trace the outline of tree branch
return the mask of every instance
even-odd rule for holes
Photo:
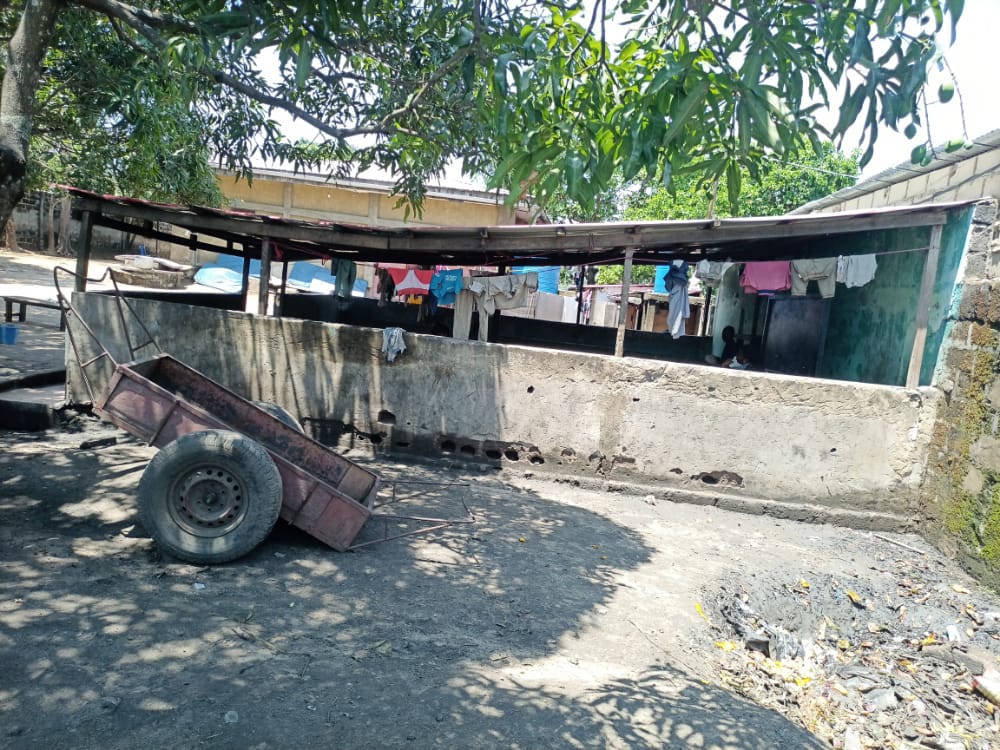
[[[197,72],[221,85],[269,107],[282,110],[310,125],[331,138],[341,139],[363,135],[384,135],[389,133],[382,122],[378,126],[342,128],[332,126],[320,118],[297,106],[289,100],[272,94],[238,79],[230,74],[204,64]],[[194,35],[200,34],[198,28],[192,23],[180,17],[155,13],[130,6],[117,0],[75,0],[81,5],[105,14],[113,21],[117,19],[133,29],[159,50],[165,50],[168,43],[157,33],[158,28],[176,28]]]
[[[435,71],[415,93],[408,97],[406,103],[385,115],[379,122],[380,128],[387,128],[391,122],[414,110],[418,103],[434,84],[438,82],[448,73],[465,60],[473,51],[472,44],[456,52],[440,66]]]
[[[185,31],[189,33],[198,33],[198,28],[194,23],[181,16],[167,13],[161,13],[123,3],[118,0],[71,0],[76,4],[104,14],[112,18],[118,18],[135,28],[136,22],[152,29],[173,29]]]

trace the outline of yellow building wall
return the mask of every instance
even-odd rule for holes
[[[332,184],[312,183],[257,175],[251,184],[228,175],[218,177],[220,188],[230,207],[305,220],[339,221],[377,226],[421,225],[428,226],[490,226],[515,224],[515,212],[500,202],[490,203],[480,201],[431,197],[425,199],[421,214],[410,213],[407,218],[405,207],[397,206],[398,198],[378,189],[369,191]]]

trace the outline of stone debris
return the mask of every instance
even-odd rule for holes
[[[778,711],[839,749],[858,750],[865,748],[984,750],[1000,747],[1000,660],[1000,615],[995,597],[943,579],[942,571],[924,557],[879,555],[880,564],[849,579],[826,574],[777,578],[772,574],[732,574],[720,590],[704,593],[711,624],[705,634],[711,639],[715,677],[728,688],[762,706]]]

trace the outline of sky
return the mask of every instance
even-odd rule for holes
[[[1000,98],[996,81],[996,61],[997,34],[1000,29],[1000,0],[966,0],[965,10],[957,28],[956,42],[952,48],[946,51],[945,56],[954,74],[964,107],[968,136],[972,140],[1000,127]],[[910,161],[910,151],[927,135],[922,131],[912,140],[906,139],[904,135],[881,128],[872,161],[863,169],[862,176],[866,177]],[[936,145],[964,136],[961,123],[961,110],[958,95],[947,104],[935,103],[929,105],[931,143]],[[935,71],[929,101],[936,99],[933,93],[946,74]],[[842,144],[846,151],[857,146],[857,134],[849,135]]]

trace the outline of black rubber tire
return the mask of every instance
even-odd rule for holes
[[[305,433],[299,422],[284,408],[274,403],[265,401],[254,401],[253,403],[285,424],[295,429],[301,433]]]
[[[274,462],[262,446],[242,434],[218,429],[186,434],[160,450],[145,469],[138,488],[139,520],[160,548],[176,558],[198,564],[217,564],[237,559],[255,548],[269,535],[279,516],[282,503],[282,480]]]

